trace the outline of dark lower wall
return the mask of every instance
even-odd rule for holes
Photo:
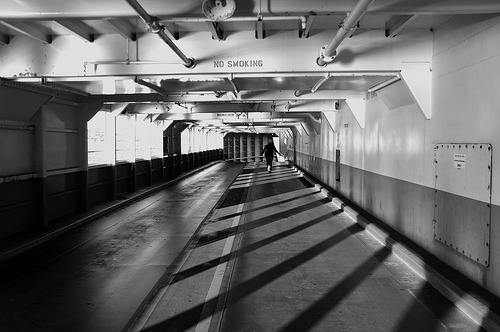
[[[500,265],[500,245],[493,240],[500,231],[500,206],[493,206],[485,212],[486,204],[469,198],[438,191],[432,188],[370,172],[360,169],[340,164],[340,181],[336,180],[336,164],[332,161],[297,153],[296,164],[320,181],[332,188],[367,212],[386,224],[447,264],[497,295],[495,289],[497,284],[494,277],[496,268]],[[461,236],[455,236],[461,243],[435,239],[435,200],[437,196],[439,206],[447,206],[443,214],[444,218],[448,218],[447,225],[452,225],[457,229],[446,231],[451,234],[461,232]],[[483,213],[491,213],[491,223],[488,237],[482,230],[478,232],[474,229],[466,229],[473,227],[485,227],[477,222],[477,210]],[[470,220],[470,226],[460,226],[459,220]],[[487,252],[486,256],[474,254],[484,252],[486,247]]]
[[[340,181],[336,181],[336,163],[332,161],[297,153],[297,164],[313,176],[355,203],[367,212],[380,219],[399,232],[415,240],[420,239],[419,243],[429,249],[429,237],[421,235],[432,235],[434,212],[434,189],[358,169],[341,164],[340,175]]]
[[[122,163],[117,165],[93,167],[86,172],[71,170],[66,171],[62,170],[43,179],[33,177],[28,179],[20,180],[12,180],[0,183],[0,239],[5,237],[32,230],[54,227],[67,217],[86,210],[91,207],[116,199],[120,195],[127,194],[155,184],[173,179],[184,171],[188,171],[223,158],[223,149],[218,149],[182,155],[174,155],[151,160],[138,161],[134,163]],[[185,159],[185,163],[180,162]]]
[[[36,227],[37,205],[37,188],[38,188],[36,179],[25,179],[27,180],[14,181],[0,184],[0,229],[2,233],[7,235],[17,233],[27,229]]]

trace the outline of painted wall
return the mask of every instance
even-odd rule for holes
[[[180,157],[163,156],[163,142],[164,128],[170,121],[153,121],[145,114],[120,115],[110,112],[99,111],[100,105],[91,111],[72,101],[47,97],[43,92],[26,89],[0,86],[0,96],[13,92],[13,99],[1,105],[0,120],[0,238],[31,230],[54,226],[72,214],[84,211],[90,207],[114,199],[119,195],[128,193],[160,181],[168,180],[181,173]],[[197,145],[206,148],[188,156],[187,171],[222,158],[222,134],[214,132],[197,131]],[[180,124],[178,135],[187,126]],[[88,169],[89,158],[93,167]],[[93,113],[95,117],[87,122]]]
[[[331,124],[324,116],[320,136],[312,132],[307,135],[302,128],[296,131],[297,164],[353,201],[366,210],[496,295],[500,295],[500,180],[500,154],[496,152],[500,143],[500,114],[497,109],[500,104],[500,17],[483,16],[462,16],[451,19],[434,31],[431,50],[432,80],[424,84],[432,84],[432,117],[428,121],[415,99],[405,97],[409,90],[402,81],[381,90],[366,101],[365,127],[361,128],[358,121],[344,101],[333,116],[329,116]],[[441,142],[474,143],[490,143],[493,147],[491,204],[490,253],[488,265],[478,262],[434,239],[435,168],[434,163],[434,145]],[[468,211],[483,203],[467,195],[460,196],[438,191],[447,201],[449,208],[446,222],[453,226],[454,218],[459,218],[464,205]],[[339,182],[335,180],[335,148],[340,148],[341,177]],[[475,241],[472,235],[465,234],[462,240]]]
[[[500,41],[498,37],[500,30],[500,18],[493,16],[469,16],[460,20],[452,19],[436,30],[433,57],[433,117],[430,129],[433,142],[460,142],[489,143],[493,145],[492,163],[493,167],[492,172],[490,250],[490,265],[486,269],[455,259],[457,266],[498,295],[500,294],[500,194],[499,190],[500,180],[500,170],[498,166],[500,162],[500,155],[497,150],[500,145],[500,133],[498,126],[500,119],[498,108],[500,101]],[[440,245],[438,253],[446,259],[454,256]]]

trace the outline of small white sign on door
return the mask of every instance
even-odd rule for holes
[[[465,169],[466,167],[466,154],[454,154],[454,167],[459,170],[461,169]]]

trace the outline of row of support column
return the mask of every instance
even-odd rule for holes
[[[269,135],[255,134],[229,134],[224,137],[224,160],[229,161],[244,162],[248,162],[262,160],[261,153],[267,143],[273,139]]]
[[[87,195],[89,197],[89,207],[124,195],[128,195],[142,188],[173,179],[181,174],[205,165],[209,163],[223,158],[222,149],[213,150],[180,155],[178,154],[150,160],[138,161],[134,163],[124,163],[111,166],[107,166],[91,168],[88,173],[89,183],[88,181]]]

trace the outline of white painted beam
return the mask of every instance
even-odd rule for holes
[[[172,94],[159,96],[157,93],[144,93],[140,94],[126,94],[104,95],[103,96],[95,95],[91,98],[102,99],[109,103],[118,102],[159,102],[158,98],[163,102],[215,102],[219,103],[227,101],[234,101],[234,99],[223,96],[217,99],[214,94],[182,94]],[[252,91],[240,91],[239,95],[242,102],[259,101],[269,102],[274,101],[282,101],[284,106],[288,101],[297,99],[294,95],[295,90],[282,90],[280,91],[268,91],[261,93],[252,93]],[[314,94],[310,94],[305,98],[300,98],[297,102],[310,102],[314,101],[323,102],[332,102],[332,100],[343,100],[350,94],[359,93],[359,91],[349,90],[321,90]],[[335,110],[329,107],[327,108],[313,110],[315,111],[322,111]],[[295,110],[291,104],[290,111]]]
[[[416,18],[419,16],[417,15],[399,15],[393,17],[388,21],[386,22],[385,27],[385,36],[388,37],[394,37],[400,32]]]
[[[19,32],[29,37],[39,41],[45,44],[50,44],[52,41],[52,36],[47,34],[43,33],[40,28],[31,23],[17,22],[9,22],[1,21],[0,24],[1,24],[9,28]]]
[[[215,40],[221,41],[224,40],[224,34],[219,25],[218,22],[207,21],[208,28],[212,35],[212,39]]]
[[[310,15],[305,17],[304,17],[301,22],[301,27],[299,31],[299,38],[308,38],[309,36],[311,27],[315,17],[314,15]]]
[[[123,0],[107,0],[98,2],[78,1],[69,1],[64,3],[64,11],[62,10],[60,1],[22,1],[18,0],[8,1],[3,0],[0,17],[12,19],[44,19],[90,17],[96,18],[117,17],[133,17],[136,13],[130,8],[122,6]],[[437,14],[441,15],[454,14],[487,14],[500,13],[500,5],[499,1],[489,0],[459,1],[453,0],[431,1],[409,1],[377,0],[374,5],[375,16],[379,13],[410,13],[414,12],[428,15]],[[332,13],[345,13],[351,11],[354,1],[350,0],[334,1],[306,1],[290,0],[281,2],[272,3],[273,13],[268,11],[267,7],[262,0],[262,13],[272,21],[273,16],[277,19],[286,19],[293,15],[301,15],[308,12],[318,10],[325,15]],[[183,15],[178,15],[174,13],[186,13],[186,1],[170,2],[165,7],[165,0],[147,0],[148,8],[154,8],[155,15],[159,17],[168,17],[168,20],[183,23],[200,21],[202,17],[187,17]],[[249,6],[247,10],[242,8],[240,13],[228,19],[228,21],[244,20],[250,20],[255,11],[254,6]]]
[[[113,117],[117,117],[118,115],[122,113],[129,104],[127,103],[118,103],[120,104],[115,104],[111,106],[111,114]]]
[[[263,39],[265,38],[265,34],[264,25],[262,17],[259,17],[256,22],[255,38],[258,39]]]
[[[122,19],[107,19],[108,23],[114,27],[116,31],[120,34],[125,38],[132,41],[136,41],[137,39],[137,35],[132,25],[128,20]]]
[[[347,97],[346,102],[349,108],[356,119],[358,123],[358,124],[361,128],[365,128],[366,108],[366,99],[364,98],[348,98]]]
[[[333,131],[336,131],[336,124],[337,112],[322,112],[323,115],[327,120],[331,127]]]
[[[404,82],[412,94],[414,99],[427,120],[431,119],[432,115],[431,97],[432,95],[432,75],[430,63],[426,62],[407,62],[402,64],[402,70],[401,74]]]
[[[300,125],[296,125],[292,127],[292,132],[294,128],[295,129],[296,135],[297,136],[303,137],[302,136],[301,130],[302,126]]]
[[[64,28],[71,33],[71,34],[80,38],[87,42],[94,42],[94,35],[91,27],[79,20],[57,20],[55,22]]]
[[[167,113],[170,109],[169,105],[156,103],[157,104],[129,104],[128,109],[127,107],[127,112],[138,114],[160,114]]]
[[[310,127],[309,129],[307,123],[302,123],[301,122],[300,127],[303,129],[307,136],[310,136]]]
[[[173,123],[175,122],[172,120],[158,120],[159,115],[158,117],[153,120],[156,121],[161,121],[163,130],[165,130]]]

